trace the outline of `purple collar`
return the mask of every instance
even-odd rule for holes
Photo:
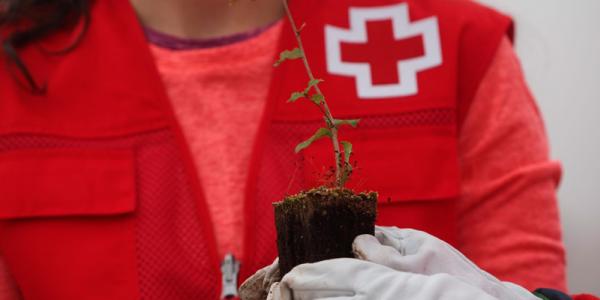
[[[278,23],[278,20],[265,26],[249,31],[226,36],[213,38],[201,39],[182,38],[159,32],[145,26],[144,29],[147,39],[150,43],[162,48],[165,48],[171,50],[187,50],[216,47],[228,45],[244,41],[259,35]]]

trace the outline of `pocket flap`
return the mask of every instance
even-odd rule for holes
[[[354,153],[351,159],[356,165],[350,181],[347,186],[358,191],[369,190],[377,191],[379,195],[379,202],[383,204],[401,201],[415,201],[452,199],[458,195],[458,168],[456,143],[452,131],[444,128],[403,128],[401,129],[372,129],[350,130],[345,132],[347,139],[354,144]],[[323,140],[308,148],[305,154],[312,164],[319,166],[334,166],[330,140]],[[315,170],[309,169],[306,176],[314,178]]]
[[[14,150],[0,153],[0,218],[7,219],[60,216],[107,215],[121,214],[135,211],[135,175],[133,150],[79,149],[54,149],[38,149]]]

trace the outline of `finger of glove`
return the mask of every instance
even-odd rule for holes
[[[382,248],[374,250],[370,257],[374,262],[383,264],[395,270],[426,275],[447,274],[455,276],[483,290],[488,294],[500,299],[519,299],[514,297],[512,292],[508,291],[500,281],[490,274],[482,270],[457,250],[448,244],[432,236],[425,236],[421,235],[417,252],[404,256],[397,254],[383,257],[386,253],[390,253],[388,249]],[[408,240],[407,244],[412,243]],[[508,298],[503,295],[509,295]]]
[[[366,235],[361,235],[355,238],[353,245],[353,252],[357,258],[386,266],[395,270],[415,273],[432,274],[429,272],[425,272],[429,269],[430,265],[436,263],[431,261],[431,253],[422,247],[424,236],[415,230],[386,227],[379,227],[375,229],[377,237]]]
[[[411,229],[402,229],[395,227],[376,226],[375,231],[375,236],[381,244],[392,247],[403,255],[412,255],[418,253],[421,245],[432,236],[422,231]]]
[[[430,276],[405,272],[396,271],[381,265],[354,259],[337,259],[317,263],[298,266],[283,278],[281,286],[290,290],[294,300],[300,300],[329,299],[333,300],[346,299],[368,299],[389,300],[402,299],[423,300],[438,299],[459,300],[468,299],[489,300],[496,299],[480,289],[459,278],[446,274],[438,274]]]
[[[354,299],[356,294],[346,291],[340,291],[326,290],[322,291],[312,290],[293,290],[293,300],[307,300],[330,299],[338,299],[342,298],[347,299]]]
[[[415,300],[443,299],[456,300],[468,299],[489,300],[495,299],[485,292],[459,278],[446,274],[438,274],[430,276],[405,272],[399,272],[383,266],[369,262],[353,259],[335,259],[312,264],[307,264],[298,266],[285,276],[281,283],[282,290],[287,289],[294,295],[294,300],[335,299],[365,299],[392,300],[405,298]],[[283,300],[291,300],[283,296]]]
[[[263,268],[258,271],[253,275],[243,282],[239,289],[240,298],[244,300],[256,300],[263,299],[266,292],[263,286],[264,278],[265,280],[266,270]]]
[[[355,257],[359,259],[383,265],[398,270],[402,269],[402,266],[397,265],[401,260],[402,254],[398,252],[395,248],[381,244],[378,239],[371,235],[364,234],[366,235],[360,235],[355,238],[352,245]]]
[[[361,252],[371,251],[368,255],[368,260],[385,265],[396,270],[400,271],[430,275],[444,273],[462,278],[471,284],[480,288],[490,295],[503,299],[503,295],[513,295],[498,279],[481,269],[467,258],[459,251],[447,243],[427,233],[411,229],[401,229],[394,227],[376,227],[377,240],[383,245],[390,245],[398,250],[399,255],[391,255],[387,258],[381,257],[390,251],[383,248],[378,249],[371,239],[360,239]]]
[[[470,274],[475,273],[479,276],[478,268],[467,259],[457,250],[445,242],[425,232],[412,229],[401,229],[394,227],[376,227],[376,236],[381,245],[393,247],[401,255],[395,255],[391,257],[386,265],[400,271],[419,273],[429,275],[439,273],[445,273],[463,276]],[[381,256],[381,253],[373,253],[372,256],[374,260]],[[378,251],[388,251],[390,250],[374,249]]]
[[[388,300],[397,299],[395,295],[404,286],[398,285],[410,274],[396,271],[390,268],[370,262],[355,259],[341,258],[310,264],[301,265],[295,268],[283,278],[280,287],[284,289],[289,289],[295,300],[314,299],[365,299],[373,299]]]
[[[526,289],[516,284],[509,282],[502,282],[503,286],[505,286],[511,292],[507,297],[503,297],[503,299],[513,299],[534,300],[539,300],[539,298],[532,293]]]
[[[396,234],[400,231],[403,238],[399,243],[404,252],[404,256],[394,256],[392,264],[396,270],[429,275],[444,273],[463,278],[473,285],[481,288],[495,296],[499,294],[497,290],[505,290],[500,281],[490,274],[482,270],[459,251],[446,242],[432,235],[421,231],[408,229],[409,230],[395,230]],[[385,235],[390,238],[389,228]]]
[[[259,270],[245,281],[242,284],[239,289],[240,298],[245,300],[264,299],[267,292],[272,283],[280,280],[278,261],[277,257],[272,264],[263,268]]]
[[[265,290],[269,288],[274,282],[279,282],[281,279],[280,271],[278,263],[278,256],[271,265],[267,267],[263,281],[263,287]]]
[[[347,299],[354,299],[353,297],[354,293],[345,291],[319,290],[292,290],[289,285],[284,282],[282,283],[275,283],[272,285],[268,295],[267,300],[315,300],[334,299],[338,300]],[[344,296],[349,295],[351,296]]]
[[[314,263],[298,265],[282,278],[281,287],[294,291],[294,297],[299,291],[303,295],[308,295],[308,293],[315,292],[314,296],[321,295],[318,293],[326,293],[328,297],[333,296],[330,291],[339,296],[351,296],[355,294],[355,285],[363,279],[367,279],[371,276],[375,276],[374,271],[368,266],[379,266],[374,264],[355,259],[343,258],[338,258]]]
[[[487,293],[476,286],[472,285],[463,279],[447,274],[424,275],[409,273],[404,273],[406,277],[403,281],[404,283],[403,295],[408,299],[419,300],[439,299],[458,300],[467,299],[490,300],[499,300],[499,299]]]
[[[404,256],[414,255],[424,251],[425,250],[435,249],[437,251],[443,250],[446,252],[454,252],[460,254],[459,252],[446,242],[438,238],[423,231],[412,229],[402,229],[394,227],[375,226],[375,235],[381,244],[395,248]]]
[[[274,282],[270,287],[267,296],[266,300],[291,300],[291,295],[290,295],[286,298],[281,294],[280,283],[278,282]],[[285,291],[288,292],[290,291]]]

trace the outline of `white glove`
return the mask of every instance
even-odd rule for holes
[[[263,300],[267,298],[267,294],[271,286],[276,282],[280,281],[281,279],[278,262],[278,258],[276,258],[272,264],[259,270],[255,274],[250,277],[240,286],[239,291],[240,298],[243,300]]]
[[[437,299],[456,300],[482,299],[487,300],[540,300],[521,287],[511,283],[501,282],[489,274],[481,270],[457,250],[446,243],[426,233],[414,230],[383,227],[376,227],[376,237],[363,235],[356,238],[353,245],[356,256],[364,261],[353,259],[338,259],[302,265],[295,268],[283,278],[281,282],[271,285],[268,300],[293,300],[316,299],[320,300],[373,299],[389,300],[396,299],[431,300]],[[268,286],[263,278],[262,287]]]
[[[375,300],[396,300],[400,299],[423,300],[498,300],[480,289],[471,285],[459,278],[446,274],[424,275],[398,271],[378,264],[355,259],[342,258],[297,266],[282,279],[281,283],[273,285],[268,299],[273,300]]]
[[[395,227],[376,227],[375,234],[376,238],[370,235],[361,235],[356,238],[353,245],[355,254],[358,258],[386,266],[398,271],[430,275],[444,273],[451,275],[479,288],[495,298],[502,300],[529,299],[540,300],[531,293],[523,288],[514,284],[500,281],[496,278],[478,267],[457,250],[445,242],[424,232],[410,229],[399,229]]]

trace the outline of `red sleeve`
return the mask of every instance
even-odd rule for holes
[[[505,38],[501,43],[487,72],[480,84],[462,128],[459,141],[462,179],[461,196],[459,203],[459,240],[460,250],[481,267],[503,280],[510,281],[532,290],[539,287],[546,287],[564,291],[566,287],[565,278],[565,254],[562,242],[556,195],[556,190],[561,174],[560,164],[549,159],[547,137],[538,109],[527,87],[518,61],[509,40]]]
[[[600,300],[600,298],[596,297],[592,295],[586,294],[581,294],[579,295],[575,295],[573,296],[573,300]]]

